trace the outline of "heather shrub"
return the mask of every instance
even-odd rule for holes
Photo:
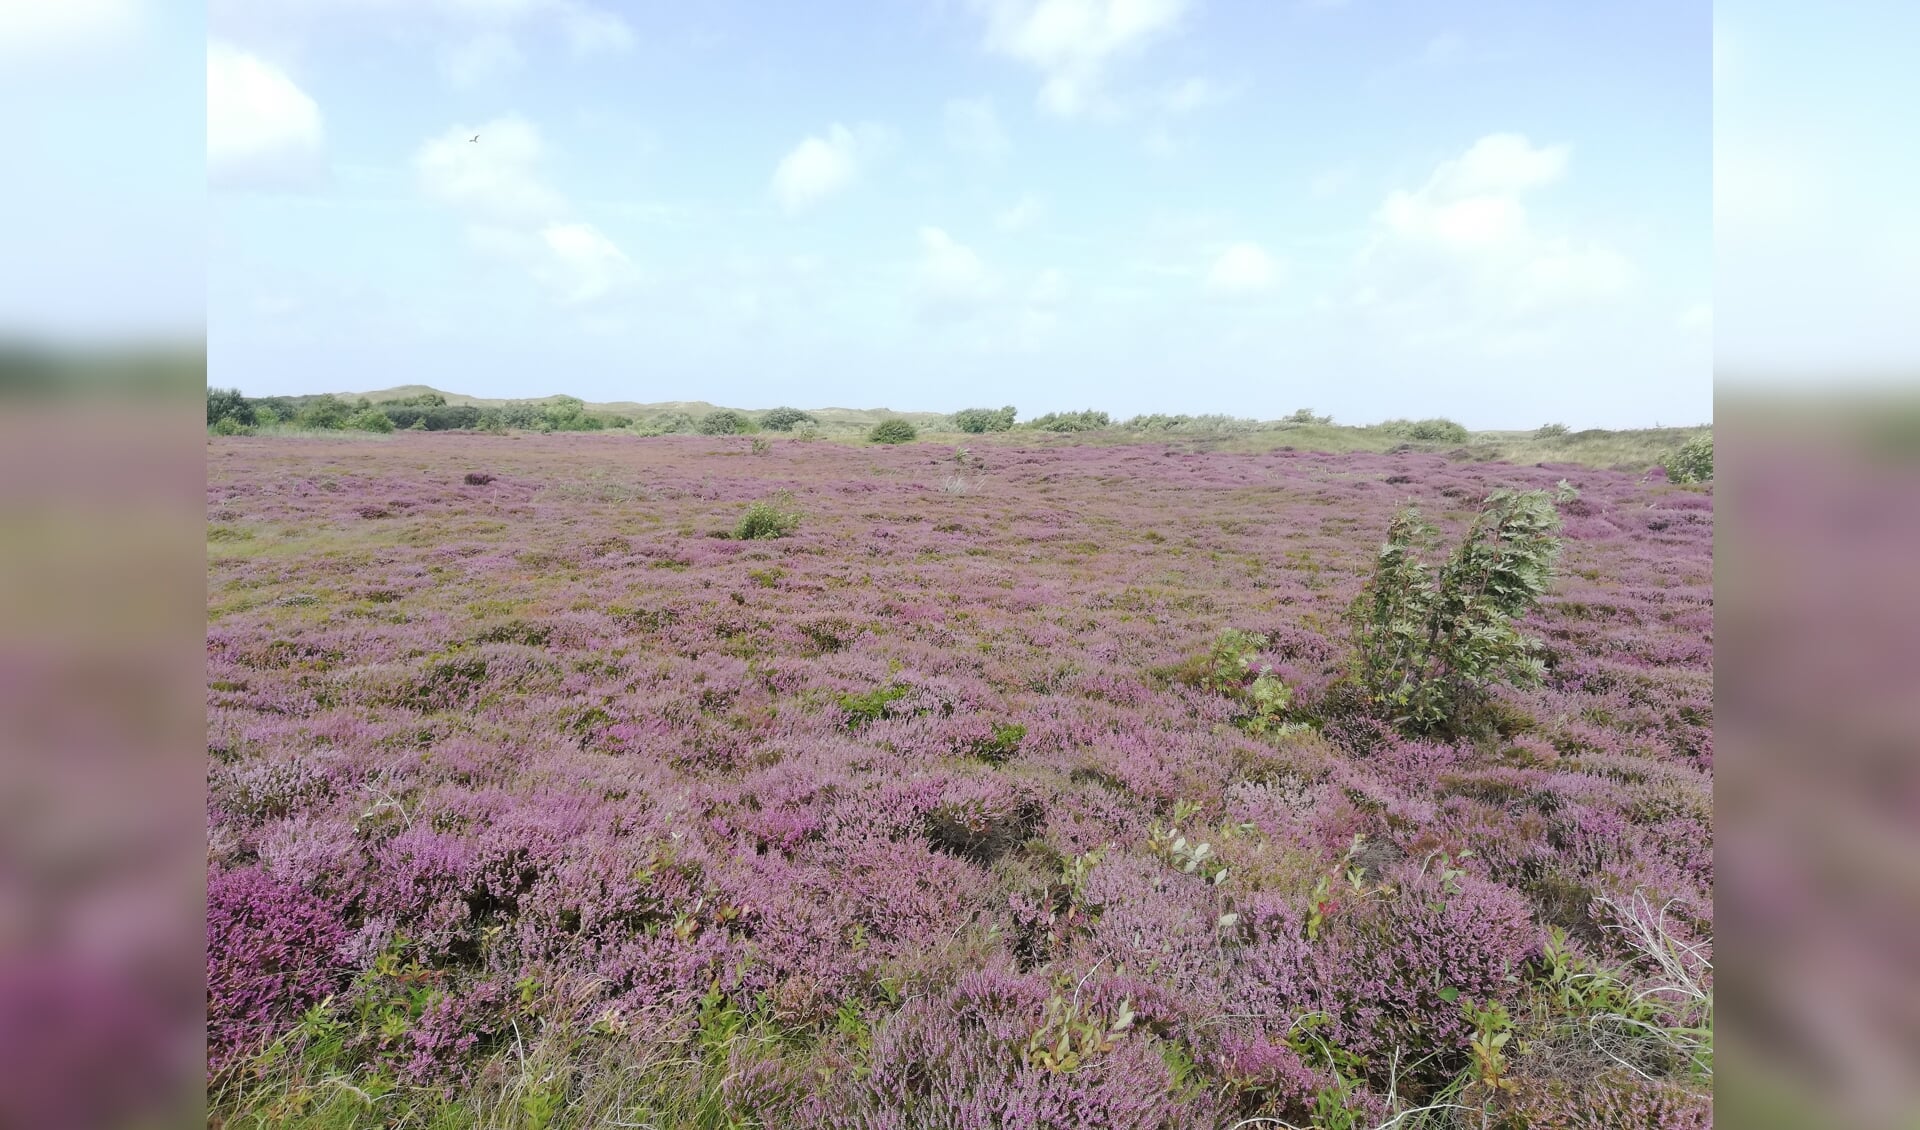
[[[1413,733],[1465,731],[1480,726],[1492,687],[1536,685],[1545,675],[1535,642],[1520,633],[1514,622],[1530,613],[1548,588],[1561,547],[1555,496],[1543,490],[1520,492],[1495,490],[1456,550],[1435,575],[1416,553],[1431,542],[1436,531],[1411,507],[1394,517],[1370,579],[1347,611],[1356,647],[1355,671],[1368,705],[1380,716]]]
[[[753,429],[750,419],[742,413],[728,409],[718,409],[701,417],[697,426],[699,433],[705,435],[728,435],[745,433]]]
[[[1589,1082],[1518,1077],[1506,1102],[1504,1130],[1712,1130],[1712,1096],[1622,1071],[1613,1071]]]
[[[240,1058],[258,1051],[275,1035],[340,984],[342,972],[337,952],[347,937],[337,917],[337,909],[297,887],[254,868],[216,874],[209,880],[207,897],[207,1021],[209,1074],[218,1074]]]
[[[1016,411],[1013,406],[1006,406],[996,410],[977,408],[964,409],[954,414],[954,424],[957,430],[971,434],[1006,431],[1013,427]]]
[[[805,412],[794,408],[782,406],[766,411],[760,418],[760,426],[768,431],[789,432],[802,423],[817,423],[816,418]]]
[[[1526,900],[1509,888],[1451,871],[1444,876],[1409,873],[1390,896],[1353,900],[1349,893],[1336,896],[1321,937],[1309,950],[1306,997],[1332,1018],[1328,1034],[1337,1046],[1373,1059],[1374,1068],[1385,1068],[1384,1054],[1398,1048],[1405,1063],[1430,1052],[1442,1053],[1442,1060],[1430,1065],[1437,1080],[1464,1061],[1470,1027],[1460,1001],[1511,1001],[1524,962],[1539,951],[1539,939]]]
[[[1714,472],[1713,461],[1713,437],[1709,434],[1689,441],[1667,465],[1668,474],[1671,481],[1682,483],[1702,483],[1712,481]]]
[[[1018,753],[1028,730],[1021,724],[1006,723],[994,725],[988,738],[974,740],[967,749],[972,755],[995,765],[1003,764]]]
[[[874,425],[867,435],[867,442],[885,444],[900,444],[914,441],[917,437],[917,430],[911,422],[901,419],[888,419]]]
[[[1047,1130],[1068,1126],[1102,1130],[1164,1130],[1212,1123],[1203,1096],[1182,1093],[1155,1036],[1137,1030],[1130,1008],[1096,1013],[1072,985],[1054,986],[1039,977],[985,970],[968,974],[944,997],[916,1000],[891,1017],[875,1034],[869,1074],[853,1086],[843,1125],[868,1130]]]
[[[941,801],[926,817],[926,834],[935,848],[983,865],[989,864],[1033,835],[1046,811],[1037,797],[996,775],[964,779],[943,790]]]
[[[800,525],[800,514],[782,508],[786,498],[782,497],[771,501],[765,500],[752,503],[733,530],[733,536],[740,540],[775,539],[790,536]]]

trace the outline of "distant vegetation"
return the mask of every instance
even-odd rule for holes
[[[380,394],[250,398],[232,389],[207,390],[207,423],[212,434],[381,434],[394,431],[563,432],[613,431],[634,436],[780,434],[799,440],[896,443],[930,435],[1023,437],[1027,442],[1124,443],[1151,440],[1192,444],[1196,449],[1251,452],[1283,448],[1336,453],[1370,451],[1428,451],[1475,462],[1566,463],[1639,473],[1661,466],[1676,484],[1704,483],[1712,480],[1712,439],[1709,427],[1574,431],[1559,422],[1524,431],[1475,432],[1447,418],[1393,419],[1370,425],[1336,425],[1332,417],[1304,407],[1273,421],[1220,414],[1145,414],[1119,420],[1098,409],[1046,413],[1021,421],[1015,406],[966,408],[950,414],[782,407],[753,412],[699,403],[592,405],[567,395],[520,401],[485,401],[410,385]]]
[[[912,423],[901,419],[893,419],[880,422],[871,429],[867,437],[870,443],[897,444],[913,442],[917,437],[917,430]]]

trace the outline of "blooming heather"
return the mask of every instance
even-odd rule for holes
[[[703,1101],[773,1126],[1211,1126],[1257,1115],[1306,1124],[1328,1095],[1362,1113],[1428,1095],[1472,1062],[1464,1000],[1502,1002],[1524,1020],[1547,927],[1631,975],[1633,956],[1593,912],[1595,899],[1646,897],[1704,962],[1712,941],[1712,488],[1580,467],[1461,463],[1432,454],[1196,453],[1158,444],[972,445],[967,492],[946,491],[951,448],[772,441],[763,455],[726,436],[400,434],[384,443],[216,438],[210,448],[207,639],[210,1069],[244,1063],[329,995],[343,1024],[378,965],[399,953],[434,995],[352,1048],[377,1046],[395,1081],[430,1088],[493,1078],[478,1067],[514,1040],[611,1062],[680,1064]],[[1544,644],[1545,680],[1492,696],[1497,732],[1472,742],[1405,738],[1354,710],[1342,611],[1361,588],[1393,514],[1410,501],[1454,540],[1492,489],[1547,489],[1564,476],[1575,485],[1556,584],[1522,627]],[[1675,1079],[1633,1088],[1593,1067],[1589,1077],[1528,1082],[1514,1101],[1538,1126],[1706,1125],[1699,1086]],[[1288,688],[1286,727],[1249,728],[1245,703],[1179,676],[1229,628],[1267,639],[1251,660]],[[1119,1031],[1067,1071],[1029,1055],[1036,1034],[1058,1044],[1061,1001]],[[729,537],[749,504],[776,496],[803,520],[781,539]],[[719,1026],[722,1015],[760,1026],[752,1040]],[[578,1090],[600,1075],[556,1072]]]

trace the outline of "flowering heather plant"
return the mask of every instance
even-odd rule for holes
[[[212,442],[208,472],[209,1033],[228,1122],[283,1123],[297,1101],[323,1102],[338,1122],[366,1117],[344,1080],[397,1121],[598,1123],[815,1126],[1228,1125],[1245,1116],[1375,1127],[1474,1067],[1472,1005],[1507,1008],[1515,1035],[1501,1069],[1542,1118],[1602,1086],[1612,1060],[1547,1058],[1576,1016],[1537,985],[1549,925],[1634,992],[1691,984],[1659,994],[1661,1043],[1607,1020],[1607,1046],[1654,1079],[1647,1095],[1695,1095],[1712,934],[1712,486],[1680,489],[1590,468],[1477,464],[1429,454],[1199,453],[1138,444],[979,447],[964,471],[980,489],[949,494],[950,447],[776,443],[753,459],[739,437],[613,434],[501,437],[403,431],[375,440]],[[1549,492],[1562,476],[1575,483],[1552,590],[1509,625],[1540,640],[1538,685],[1491,679],[1481,706],[1498,739],[1406,734],[1356,701],[1342,616],[1374,569],[1376,532],[1411,498],[1437,526],[1460,531],[1494,491]],[[726,538],[749,505],[787,491],[807,521],[776,538]],[[1656,934],[1635,933],[1599,900],[1658,909]],[[1251,689],[1265,675],[1290,696],[1262,707]],[[1169,677],[1198,655],[1206,678]]]
[[[289,883],[253,868],[216,874],[208,883],[207,954],[209,1073],[216,1074],[261,1048],[304,1010],[340,985],[342,971],[336,954],[346,936],[334,908]]]

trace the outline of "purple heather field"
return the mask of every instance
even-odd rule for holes
[[[781,438],[404,434],[358,441],[215,437],[207,455],[208,1076],[237,1124],[293,1123],[340,1093],[299,1083],[302,1061],[414,1104],[507,1094],[524,1123],[906,1128],[1377,1126],[1416,1106],[1480,1112],[1444,1126],[1710,1127],[1709,1080],[1677,1031],[1712,1028],[1713,489],[1580,466],[1470,463],[1435,454],[1225,453],[1157,443],[856,446]],[[1345,619],[1398,508],[1413,503],[1453,541],[1494,488],[1550,488],[1565,478],[1580,494],[1559,507],[1566,544],[1549,595],[1523,628],[1544,643],[1545,683],[1497,695],[1498,737],[1417,741],[1336,705],[1351,648]],[[1234,697],[1180,676],[1228,628],[1265,636],[1258,659],[1291,690],[1291,728],[1249,729]],[[751,502],[776,498],[800,520],[789,537],[729,537]],[[537,1087],[522,1076],[536,1045],[552,1058]]]

